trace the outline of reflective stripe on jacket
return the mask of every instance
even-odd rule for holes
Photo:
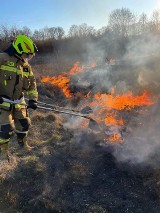
[[[25,90],[28,94],[28,98],[33,100],[37,100],[38,96],[36,81],[32,71],[31,67],[28,63],[28,62],[17,61],[17,60],[14,56],[10,56],[6,53],[0,53],[0,96],[5,97],[11,100],[16,100],[21,99],[24,95]],[[5,109],[9,107],[10,106],[5,103],[4,103],[0,105],[0,108],[4,108]]]

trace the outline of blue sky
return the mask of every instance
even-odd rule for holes
[[[160,6],[160,0],[24,0],[4,0],[0,0],[1,9],[0,16],[0,25],[4,24],[4,25],[21,27],[26,26],[33,30],[37,29],[38,30],[44,27],[62,27],[66,32],[73,24],[78,25],[85,23],[90,26],[92,26],[96,29],[100,29],[102,27],[107,25],[107,21],[110,13],[115,9],[127,8],[136,13],[136,14],[140,14],[144,12],[149,15],[156,9]]]

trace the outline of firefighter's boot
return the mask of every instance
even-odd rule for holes
[[[9,157],[8,146],[8,141],[7,143],[1,144],[0,147],[0,162],[8,161],[9,162],[10,161]]]
[[[22,138],[24,139],[18,139],[19,148],[21,149],[25,149],[25,150],[29,151],[33,149],[33,147],[29,146],[27,139],[27,137]]]

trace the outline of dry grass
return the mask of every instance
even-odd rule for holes
[[[40,112],[36,111],[38,112],[34,112],[31,117],[32,121],[32,124],[29,135],[29,139],[31,140],[31,144],[36,145],[42,145],[44,142],[49,141],[54,139],[54,141],[59,141],[61,137],[61,135],[59,132],[63,133],[63,127],[62,123],[63,121],[62,117],[51,112]]]
[[[19,161],[19,158],[13,155],[10,156],[10,160],[9,164],[7,160],[5,161],[0,162],[0,181],[2,181],[2,182],[6,179],[12,176],[14,171],[18,165]]]

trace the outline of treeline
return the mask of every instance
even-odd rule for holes
[[[112,11],[108,18],[108,22],[105,26],[98,30],[96,30],[93,26],[89,26],[85,23],[78,25],[72,25],[69,30],[67,34],[62,27],[45,27],[39,30],[31,31],[29,27],[25,26],[19,29],[15,26],[10,27],[3,25],[0,26],[0,45],[2,50],[12,40],[14,36],[21,33],[27,35],[33,39],[36,43],[41,53],[46,52],[51,52],[55,53],[59,52],[64,51],[69,48],[74,48],[74,54],[80,52],[85,51],[86,42],[97,42],[97,44],[103,47],[105,43],[105,48],[110,49],[110,54],[113,55],[111,49],[117,54],[117,49],[118,47],[121,51],[117,55],[122,54],[121,50],[122,51],[125,51],[125,46],[128,40],[139,37],[144,36],[151,33],[160,36],[160,11],[157,10],[153,11],[152,15],[149,17],[144,13],[138,15],[126,8],[116,9],[117,10]],[[111,46],[110,44],[117,42],[117,47]]]

